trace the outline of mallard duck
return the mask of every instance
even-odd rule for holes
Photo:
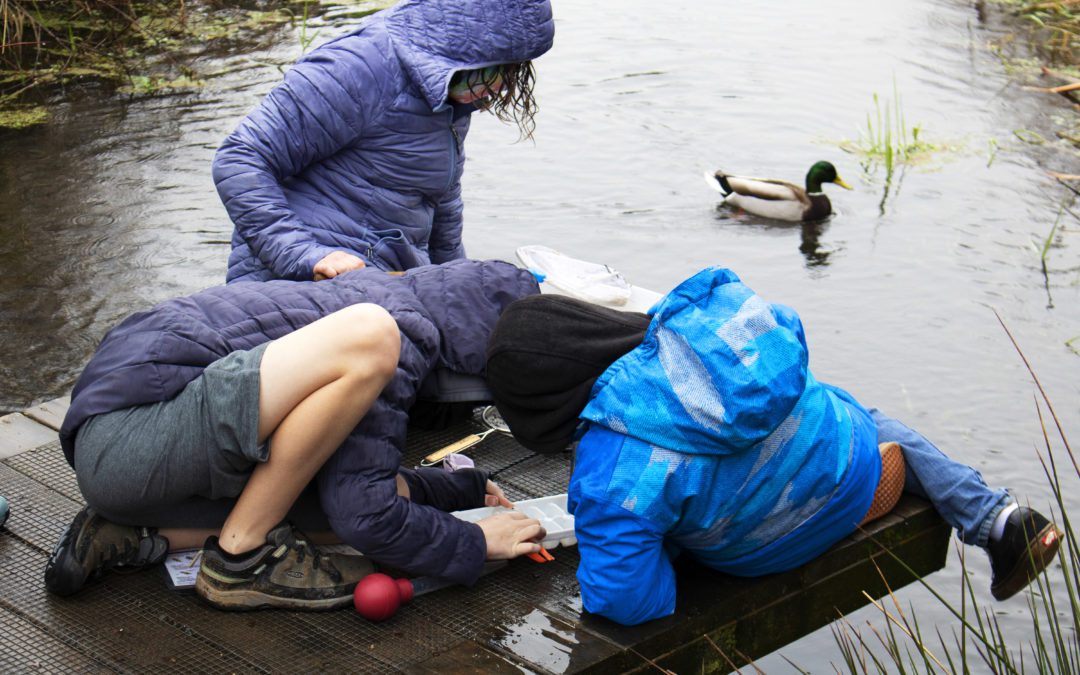
[[[753,178],[730,175],[721,170],[712,175],[706,174],[706,181],[725,196],[725,201],[754,215],[785,221],[814,221],[823,219],[832,214],[831,200],[822,192],[822,183],[832,182],[846,189],[853,189],[839,177],[834,166],[826,161],[819,161],[810,167],[805,180],[805,189],[791,182],[775,179]]]

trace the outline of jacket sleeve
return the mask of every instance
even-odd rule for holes
[[[290,70],[285,78],[227,138],[216,153],[213,164],[213,177],[220,197],[239,235],[278,278],[310,281],[314,265],[335,249],[316,243],[308,228],[287,203],[282,186],[288,179],[355,142],[363,132],[367,112],[379,97],[379,86],[364,57],[341,47],[320,49]]]
[[[396,482],[400,457],[397,451],[385,448],[381,452],[376,446],[387,441],[362,435],[361,425],[321,469],[319,476],[320,501],[333,530],[347,543],[379,563],[399,568],[414,574],[445,578],[461,584],[472,585],[480,575],[486,555],[486,542],[480,526],[459,519],[432,506],[419,504],[398,496]]]
[[[676,582],[673,567],[664,546],[664,535],[649,522],[622,508],[588,498],[579,496],[572,505],[580,559],[577,575],[584,608],[589,612],[603,616],[623,625],[634,625],[673,614],[675,607]]]
[[[410,470],[405,468],[399,469],[399,475],[403,478],[410,490],[410,500],[417,504],[429,505],[446,512],[483,507],[486,491],[487,473],[481,470],[466,468],[451,472],[440,468],[428,467]]]
[[[440,202],[436,205],[429,244],[429,253],[432,263],[439,264],[452,260],[465,258],[466,254],[462,240],[463,220],[463,204],[460,179],[449,189]]]

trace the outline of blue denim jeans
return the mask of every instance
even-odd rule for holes
[[[970,466],[951,460],[927,439],[898,421],[885,415],[873,407],[869,411],[877,427],[879,443],[896,442],[901,445],[906,467],[904,491],[928,499],[946,522],[956,529],[963,543],[983,547],[987,545],[990,528],[999,512],[1013,500],[1005,489],[992,490],[987,486],[979,472]]]

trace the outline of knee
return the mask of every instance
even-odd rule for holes
[[[351,357],[349,361],[357,371],[368,377],[372,376],[387,380],[393,377],[399,361],[401,342],[400,333],[397,323],[387,310],[377,305],[364,303],[351,306],[343,310],[348,328],[345,334],[345,349]]]

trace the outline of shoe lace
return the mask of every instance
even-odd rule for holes
[[[304,539],[296,538],[294,548],[297,552],[297,562],[302,563],[308,555],[312,555],[312,567],[315,569],[320,569],[327,573],[337,583],[342,582],[342,577],[339,571],[328,559],[325,559],[323,553],[316,547]]]
[[[114,565],[125,563],[132,553],[137,547],[138,539],[133,543],[132,538],[128,536],[122,537],[120,546],[114,541],[109,541],[107,545],[98,547],[96,552],[97,556],[97,561],[99,564],[110,563]]]

